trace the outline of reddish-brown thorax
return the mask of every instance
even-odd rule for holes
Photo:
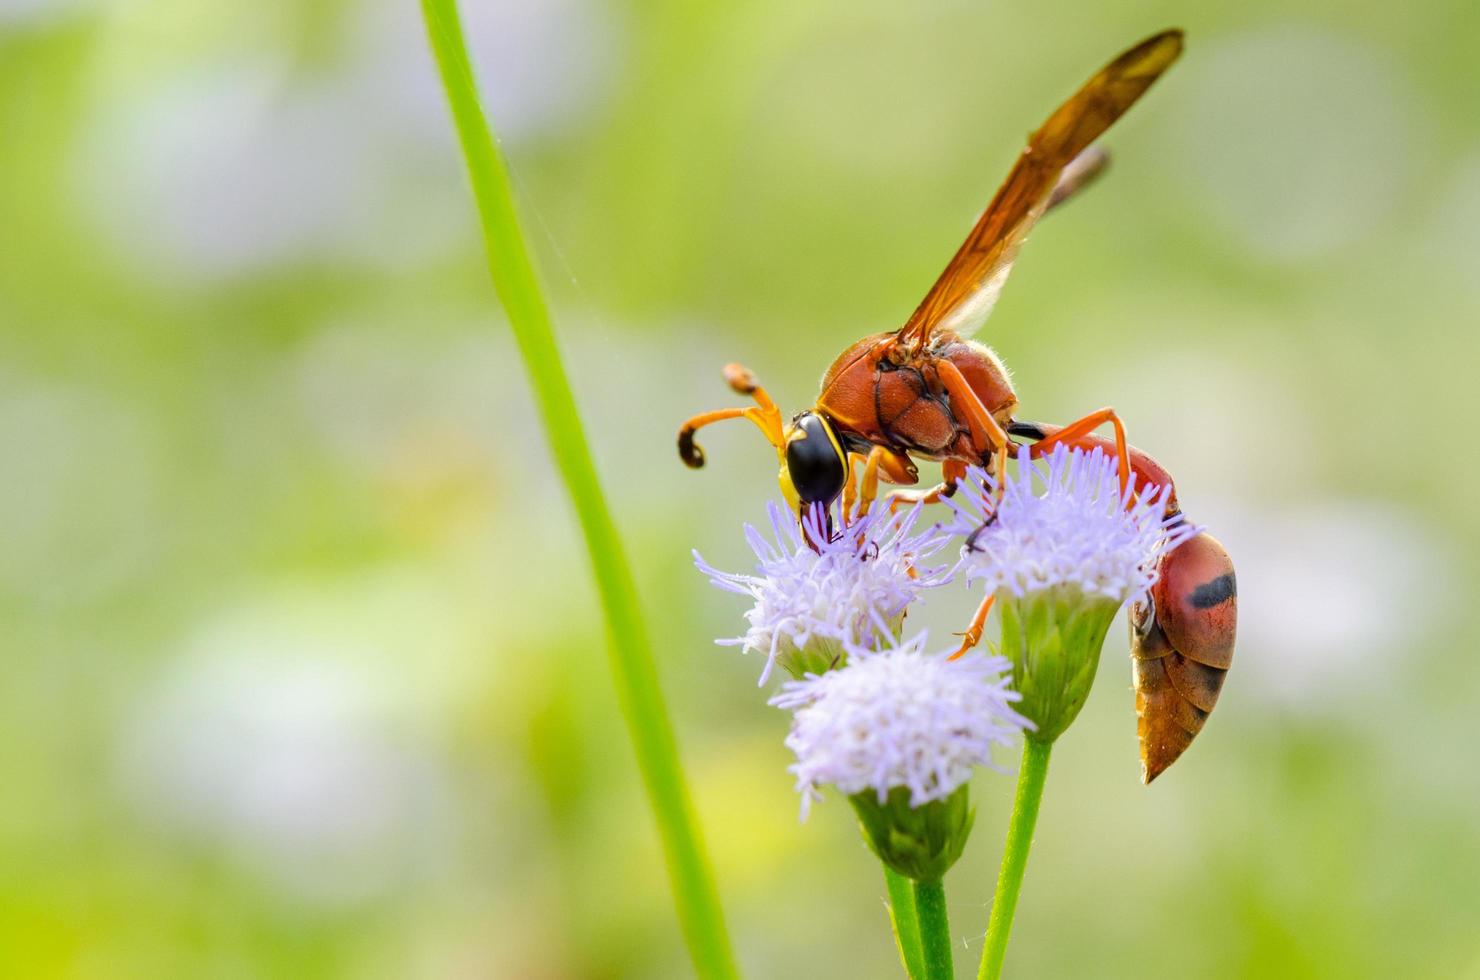
[[[936,363],[946,359],[956,366],[987,410],[1004,426],[1018,404],[1005,368],[990,348],[947,331],[939,331],[924,350],[916,353],[899,343],[895,331],[865,337],[845,350],[824,375],[816,407],[831,419],[842,436],[931,459],[956,458],[979,464],[984,454],[974,445],[966,418],[952,409],[950,398],[938,374]]]

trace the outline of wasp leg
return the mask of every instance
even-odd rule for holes
[[[876,498],[880,476],[887,482],[898,485],[909,485],[918,482],[918,470],[907,455],[880,445],[873,445],[866,459],[859,488],[858,507],[860,513],[866,512]]]
[[[855,503],[857,499],[858,485],[857,464],[865,459],[861,454],[849,452],[847,456],[847,474],[842,494],[842,513],[845,524],[853,512]]]
[[[1047,452],[1042,447],[1060,443],[1084,450],[1100,449],[1108,455],[1119,450],[1115,441],[1091,434],[1067,435],[1069,428],[1033,422],[1015,421],[1008,427],[1013,435],[1040,441],[1029,452],[1036,458]],[[1133,446],[1127,446],[1130,470],[1137,482],[1135,488],[1137,493],[1154,492],[1164,487],[1169,488],[1167,514],[1180,513],[1175,485],[1169,473],[1151,456]]]
[[[958,483],[966,475],[966,463],[956,459],[946,459],[942,466],[942,482],[926,491],[899,490],[891,492],[887,497],[892,512],[905,505],[935,503],[954,494]]]
[[[963,638],[961,647],[947,659],[953,660],[958,659],[964,655],[979,642],[988,616],[995,600],[995,593],[989,593],[980,604],[968,628],[964,633],[960,634]]]
[[[948,360],[941,359],[936,362],[937,373],[949,395],[953,411],[959,410],[965,417],[975,449],[984,457],[989,451],[993,452],[1008,445],[1008,436],[1002,427],[985,407],[957,366]]]
[[[1121,420],[1112,408],[1107,407],[1096,411],[1062,427],[1052,434],[1046,436],[1031,448],[1030,454],[1032,458],[1040,458],[1056,445],[1082,446],[1082,439],[1108,420],[1113,426],[1115,435],[1114,444],[1121,493],[1125,494],[1133,471],[1124,426]]]
[[[705,462],[704,452],[694,439],[695,432],[702,427],[724,420],[741,417],[750,419],[783,459],[785,448],[780,410],[762,387],[757,384],[753,373],[741,365],[734,363],[725,366],[723,373],[733,391],[753,397],[757,403],[754,407],[723,409],[699,414],[687,420],[681,427],[678,434],[678,451],[683,462],[691,468],[701,468]]]
[[[964,416],[970,430],[974,447],[984,460],[989,452],[993,455],[991,470],[1000,499],[1005,473],[1006,449],[1009,444],[1007,433],[986,408],[955,364],[942,358],[936,364],[938,375],[950,397],[953,411],[959,410]]]
[[[998,449],[994,457],[992,472],[994,483],[993,501],[994,507],[992,514],[988,516],[988,523],[995,521],[997,512],[996,508],[1000,505],[1005,492],[1006,476],[1005,470],[1008,456],[1007,447],[1003,446]]]
[[[875,445],[871,449],[866,459],[861,480],[860,495],[861,511],[867,510],[872,503],[877,493],[878,481],[878,471],[881,460],[887,450],[880,446]]]

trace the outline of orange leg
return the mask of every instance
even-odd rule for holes
[[[970,429],[975,448],[985,458],[988,452],[993,454],[991,470],[1000,496],[1005,475],[1006,450],[1010,443],[1006,432],[987,409],[955,364],[944,358],[936,362],[938,375],[950,396],[952,407],[963,415]]]
[[[993,458],[992,474],[995,488],[993,494],[994,512],[995,516],[995,507],[1001,503],[1005,491],[1006,475],[1005,469],[1008,456],[1007,447],[1003,446],[997,450]]]
[[[888,451],[882,447],[875,444],[871,449],[865,461],[860,488],[860,499],[861,509],[866,510],[877,496],[878,480],[878,471],[882,456]]]
[[[1115,448],[1121,493],[1125,494],[1132,472],[1130,453],[1123,424],[1113,409],[1107,407],[1091,413],[1082,418],[1063,427],[1032,446],[1030,452],[1031,458],[1039,458],[1060,443],[1073,446],[1107,421],[1112,423],[1115,434]]]
[[[994,452],[1006,446],[1009,442],[1007,434],[987,409],[955,364],[945,359],[935,361],[939,378],[949,394],[953,411],[959,411],[970,428],[974,446],[983,457],[989,452]]]
[[[871,449],[866,458],[860,483],[858,501],[861,510],[867,510],[877,496],[880,474],[888,482],[894,484],[912,484],[918,481],[918,472],[913,462],[905,455],[876,444]]]
[[[1154,459],[1143,451],[1131,445],[1129,451],[1130,466],[1134,480],[1135,493],[1139,495],[1156,492],[1163,488],[1169,488],[1168,505],[1168,514],[1179,513],[1179,509],[1174,481],[1168,472]],[[1012,435],[1041,441],[1058,436],[1063,428],[1049,424],[1016,420],[1010,430]],[[1098,448],[1108,456],[1116,452],[1114,439],[1092,434],[1079,436],[1063,442],[1074,448],[1089,451]]]
[[[966,463],[957,459],[946,459],[942,467],[942,482],[926,491],[915,491],[903,490],[891,492],[888,499],[891,511],[897,510],[899,507],[919,503],[928,504],[935,503],[944,497],[950,497],[955,491],[956,485],[966,474]]]
[[[678,434],[678,451],[683,462],[691,468],[701,468],[705,461],[704,451],[693,439],[697,430],[713,423],[733,418],[743,417],[751,420],[776,450],[779,457],[784,460],[785,444],[780,410],[764,389],[757,384],[754,375],[740,364],[729,364],[724,367],[725,380],[735,392],[753,397],[757,403],[754,407],[723,409],[699,414],[687,420],[681,427]]]
[[[979,642],[988,616],[995,600],[995,593],[989,593],[979,606],[967,630],[962,634],[963,640],[959,649],[947,659],[955,660],[964,655]]]
[[[857,453],[847,453],[847,475],[842,494],[842,514],[845,524],[853,512],[857,497],[859,480],[858,482],[857,466],[861,461],[865,461],[865,457]]]

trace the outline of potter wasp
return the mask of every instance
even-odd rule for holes
[[[1114,410],[1106,407],[1060,427],[1017,419],[1018,399],[1007,370],[995,351],[971,337],[988,316],[1031,229],[1044,214],[1070,198],[1103,170],[1107,156],[1093,143],[1141,97],[1182,52],[1182,32],[1172,29],[1149,38],[1110,61],[1035,131],[1002,185],[938,279],[902,328],[865,337],[846,349],[824,374],[816,404],[787,421],[749,370],[735,363],[724,368],[730,388],[753,399],[755,405],[705,412],[686,421],[678,434],[679,455],[693,469],[705,463],[695,432],[717,421],[744,417],[756,425],[778,453],[781,491],[800,516],[813,506],[827,510],[841,496],[843,520],[875,499],[879,481],[907,487],[919,483],[914,457],[942,462],[942,482],[926,491],[895,490],[890,503],[933,502],[951,494],[971,464],[986,466],[1000,485],[1009,449],[1023,439],[1035,459],[1061,443],[1083,449],[1102,448],[1116,458],[1122,489],[1143,493],[1172,483],[1155,460],[1128,445],[1124,426]],[[1159,581],[1146,601],[1131,609],[1133,658],[1144,779],[1151,780],[1184,751],[1214,705],[1231,658],[1236,616],[1236,581],[1226,552],[1215,539],[1204,533],[1160,557]],[[988,596],[964,636],[960,654],[978,642],[992,600]],[[1113,440],[1094,434],[1108,423]]]

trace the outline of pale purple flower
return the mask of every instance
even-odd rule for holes
[[[1156,559],[1201,531],[1178,514],[1167,517],[1168,486],[1131,501],[1129,488],[1121,494],[1116,461],[1097,448],[1087,453],[1059,445],[1041,462],[1030,461],[1028,447],[1019,448],[1017,474],[1006,478],[1001,504],[994,504],[993,481],[983,469],[972,467],[956,498],[948,502],[958,515],[954,530],[968,536],[961,560],[968,581],[985,581],[989,592],[1004,589],[1017,596],[1061,585],[1075,586],[1085,594],[1123,603],[1140,599],[1156,581]]]
[[[848,647],[876,647],[881,637],[894,634],[907,607],[929,589],[943,584],[951,578],[948,566],[922,567],[920,562],[941,550],[951,539],[951,531],[936,525],[916,533],[919,506],[892,515],[882,502],[844,528],[835,527],[821,510],[810,513],[801,528],[794,516],[773,502],[768,508],[775,541],[768,541],[753,525],[745,525],[746,538],[757,557],[756,575],[716,570],[694,551],[695,566],[720,588],[755,600],[745,615],[750,626],[743,636],[716,641],[764,654],[767,659],[759,683],[764,684],[779,658],[788,658],[788,667],[798,675],[809,665],[840,663]]]
[[[796,712],[786,743],[798,759],[789,769],[796,777],[804,818],[812,800],[820,799],[819,786],[831,785],[849,796],[872,789],[881,804],[895,787],[908,788],[912,807],[947,798],[969,779],[978,765],[999,770],[990,757],[993,745],[1010,746],[1020,731],[1033,725],[1010,706],[1020,697],[1003,674],[1011,667],[1005,658],[974,652],[958,659],[923,653],[927,635],[923,632],[908,641],[877,651],[851,650],[848,664],[841,669],[788,682],[770,704]]]

